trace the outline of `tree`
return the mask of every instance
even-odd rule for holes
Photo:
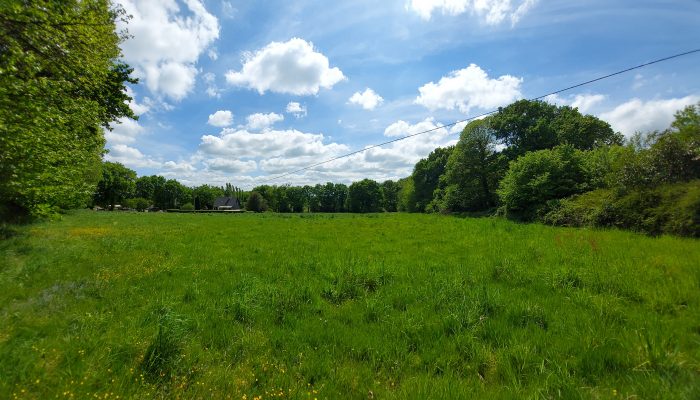
[[[175,179],[166,180],[163,190],[162,195],[164,203],[163,202],[164,209],[174,209],[178,208],[182,205],[192,202],[192,189],[183,185]]]
[[[381,184],[382,197],[383,199],[382,203],[382,207],[385,211],[390,212],[394,212],[398,211],[399,196],[399,192],[401,188],[400,184],[391,180],[387,180]]]
[[[146,176],[138,177],[136,180],[135,196],[148,199],[154,204],[159,207],[164,208],[159,200],[161,199],[166,180],[163,176],[153,175],[151,176]]]
[[[300,213],[304,211],[305,203],[305,195],[304,191],[302,187],[297,187],[293,186],[291,187],[287,187],[286,192],[286,198],[291,212]]]
[[[195,209],[199,210],[202,209],[213,209],[214,201],[219,197],[224,196],[225,190],[220,187],[213,186],[204,184],[206,185],[201,185],[192,189],[192,195],[194,202]]]
[[[350,211],[356,213],[368,213],[381,211],[382,195],[380,186],[375,180],[365,179],[364,180],[351,184],[348,193],[348,203]]]
[[[413,180],[411,176],[410,176],[397,181],[400,186],[400,190],[398,196],[398,211],[405,212],[416,212],[415,205],[415,194]]]
[[[147,209],[151,203],[150,200],[143,198],[137,197],[135,198],[128,199],[124,202],[128,208],[134,209],[138,211],[143,211]]]
[[[265,211],[266,207],[265,205],[265,201],[261,194],[254,190],[249,196],[246,205],[246,210],[249,211],[260,212]]]
[[[586,172],[583,153],[569,145],[563,145],[556,148],[529,152],[510,163],[510,168],[500,183],[500,187],[497,191],[504,209],[526,219],[530,219],[547,210],[548,201],[560,199],[586,191],[589,187],[589,177]]]
[[[126,167],[119,163],[109,162],[105,162],[102,167],[102,178],[98,184],[95,196],[95,202],[104,206],[109,206],[110,210],[114,209],[115,205],[132,196],[135,188],[136,172]]]
[[[496,189],[507,164],[496,150],[497,142],[494,133],[487,120],[477,120],[469,123],[462,132],[459,141],[448,159],[443,178],[446,185],[439,208],[444,211],[473,211],[486,210],[496,205],[497,201]]]
[[[119,118],[135,118],[127,103],[125,84],[137,82],[129,77],[132,69],[118,61],[120,36],[115,31],[115,20],[122,17],[123,11],[106,0],[25,1],[9,0],[0,3],[0,130],[0,218],[32,213],[44,205],[71,208],[84,206],[93,194],[100,177],[101,156],[104,150],[103,128]]]
[[[454,146],[443,148],[437,148],[426,158],[421,160],[416,164],[412,175],[413,187],[413,199],[415,203],[414,207],[417,212],[424,212],[428,204],[432,201],[434,193],[438,186],[440,180],[440,176],[444,173],[447,161],[454,148]]]
[[[513,160],[527,152],[553,148],[558,145],[568,144],[578,149],[587,150],[606,145],[622,144],[623,136],[613,131],[607,123],[589,115],[581,115],[577,110],[567,106],[561,107],[541,101],[521,100],[499,109],[497,113],[487,118],[489,125],[493,130],[495,138],[506,146],[504,153],[509,159]]]

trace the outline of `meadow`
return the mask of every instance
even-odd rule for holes
[[[84,211],[65,215],[61,220],[24,226],[0,242],[0,398],[82,398],[383,399],[387,398],[700,399],[700,241],[667,236],[654,238],[624,231],[559,228],[494,219],[415,214],[258,214],[228,215],[96,212]]]

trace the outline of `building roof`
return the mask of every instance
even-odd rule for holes
[[[240,209],[241,207],[240,203],[238,199],[234,197],[220,197],[215,199],[213,206],[213,208],[224,207],[230,207],[233,209]]]

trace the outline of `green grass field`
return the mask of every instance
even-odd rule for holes
[[[27,226],[0,244],[0,398],[231,398],[235,399],[542,398],[700,399],[700,241],[670,237],[651,238],[627,232],[555,228],[490,219],[467,219],[435,215],[384,214],[372,215],[211,215],[103,213],[77,212],[58,221]]]

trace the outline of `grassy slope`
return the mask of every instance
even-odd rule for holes
[[[21,235],[0,244],[0,398],[107,397],[207,397],[376,398],[558,398],[700,398],[700,241],[668,237],[650,238],[626,232],[554,228],[489,219],[464,219],[431,215],[206,215],[128,214],[80,212],[57,222],[26,227]]]

